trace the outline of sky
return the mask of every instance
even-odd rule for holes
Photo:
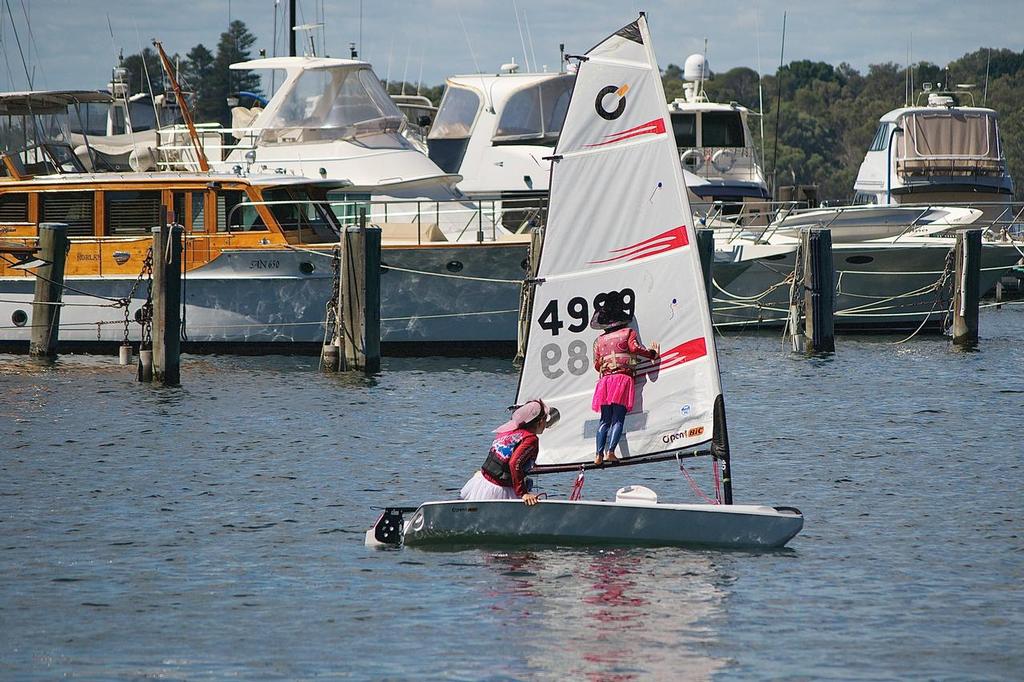
[[[299,0],[299,23],[313,23],[323,16],[324,28],[316,33],[317,53],[346,58],[353,41],[381,78],[440,85],[448,75],[496,70],[509,61],[538,68],[558,69],[558,44],[564,43],[568,53],[581,53],[636,17],[636,10],[646,10],[660,67],[682,63],[689,54],[706,50],[712,72],[745,65],[772,74],[779,63],[783,20],[786,11],[785,61],[806,59],[837,64],[845,61],[864,72],[869,64],[887,62],[905,63],[911,48],[913,60],[942,64],[983,46],[1024,50],[1024,0],[825,0],[777,2],[762,0],[699,2],[691,0],[317,0]],[[230,18],[243,20],[258,39],[253,49],[273,54],[275,5],[278,18],[277,54],[286,54],[287,42],[283,28],[287,0],[0,0],[0,39],[5,63],[0,64],[0,91],[27,89],[26,64],[35,89],[104,88],[119,49],[135,54],[154,37],[162,40],[169,53],[185,53],[200,41],[213,51]]]

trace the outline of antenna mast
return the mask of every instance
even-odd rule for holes
[[[772,195],[777,197],[776,176],[779,127],[781,110],[782,80],[782,71],[784,59],[784,52],[786,21],[787,12],[784,12],[780,58],[780,65],[777,74],[777,86],[778,92],[777,99],[775,135],[773,149],[773,159],[771,176],[772,180]]]
[[[174,92],[181,109],[182,115],[188,128],[191,141],[197,156],[199,167],[202,172],[209,172],[210,168],[201,144],[198,137],[188,104],[183,97],[181,89],[171,69],[170,63],[160,41],[153,39],[153,45],[157,48],[162,65],[170,80]]]

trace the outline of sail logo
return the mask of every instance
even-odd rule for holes
[[[694,427],[678,432],[661,436],[664,444],[671,445],[674,441],[684,439],[691,439],[703,435],[705,429],[703,426]]]
[[[601,142],[583,145],[586,147],[598,147],[616,143],[629,139],[645,135],[654,134],[664,134],[666,131],[665,123],[663,118],[658,118],[626,130],[604,136],[604,140]]]
[[[618,261],[628,262],[664,253],[688,245],[688,238],[685,226],[679,226],[635,244],[610,251],[611,257],[606,259],[588,262],[591,264],[600,264]]]
[[[595,100],[595,108],[599,116],[606,120],[614,120],[620,117],[624,112],[626,104],[626,100],[625,96],[629,89],[629,85],[625,84],[621,86],[608,85],[601,89],[598,93]],[[615,103],[614,108],[610,110],[605,108],[605,100],[608,96],[614,94],[616,99],[612,99],[610,103]]]
[[[707,356],[707,345],[704,337],[698,337],[661,351],[656,359],[642,362],[635,369],[634,374],[638,378],[673,367]]]

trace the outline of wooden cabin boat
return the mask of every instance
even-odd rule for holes
[[[125,335],[124,312],[115,302],[130,296],[132,317],[145,301],[145,284],[133,289],[141,273],[161,204],[172,208],[175,221],[184,227],[184,330],[186,350],[228,350],[243,346],[317,350],[324,339],[326,310],[334,279],[333,250],[339,239],[339,220],[327,202],[327,193],[345,186],[344,181],[317,181],[283,174],[251,175],[224,173],[74,173],[33,177],[21,172],[8,156],[7,177],[0,178],[0,238],[9,243],[35,245],[39,223],[67,223],[71,244],[66,263],[60,339],[73,346],[121,343]],[[424,223],[409,235],[385,225],[382,282],[382,340],[386,343],[474,343],[505,340],[516,316],[527,248],[522,242],[441,243],[435,226]],[[17,259],[9,255],[0,262],[0,348],[26,349],[30,336],[34,277],[32,271],[16,268]],[[132,341],[139,339],[139,324],[130,328]]]

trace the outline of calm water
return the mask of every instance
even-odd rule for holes
[[[810,360],[790,356],[776,336],[730,335],[720,341],[732,440],[737,501],[795,505],[806,514],[806,527],[785,552],[749,553],[664,549],[367,550],[362,535],[384,503],[411,503],[452,494],[478,465],[514,391],[516,375],[508,362],[472,359],[390,359],[373,382],[317,375],[313,358],[185,357],[181,390],[134,384],[134,374],[108,357],[67,356],[48,369],[20,357],[0,355],[0,676],[7,679],[91,678],[272,679],[656,679],[1021,679],[1024,569],[1021,416],[1024,411],[1024,307],[982,312],[983,352],[953,353],[946,339],[931,337],[896,346],[893,339],[842,337],[834,359]],[[639,482],[678,502],[694,499],[673,462],[588,475],[585,497],[609,498],[620,485]],[[551,494],[567,495],[571,474],[539,481]],[[707,484],[711,465],[702,459],[689,466]]]

